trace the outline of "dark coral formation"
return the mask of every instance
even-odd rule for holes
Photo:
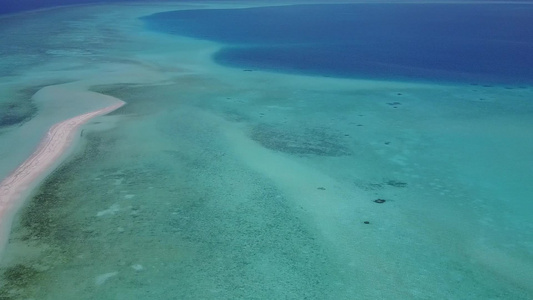
[[[384,181],[382,182],[368,182],[360,180],[354,182],[356,186],[366,191],[376,191],[381,190],[387,187],[388,186],[396,188],[403,188],[407,187],[407,183],[402,181],[396,180],[384,179]]]
[[[12,102],[0,104],[0,127],[10,126],[19,124],[29,120],[36,112],[36,108],[34,104],[30,102]]]
[[[313,155],[337,157],[350,155],[352,151],[342,142],[341,135],[330,132],[326,129],[320,128],[297,130],[287,130],[282,127],[278,127],[263,125],[259,125],[254,128],[251,133],[251,138],[259,143],[263,146],[270,149],[291,154],[304,155]]]
[[[386,183],[387,185],[395,187],[399,187],[402,188],[407,186],[407,183],[395,180],[388,180]]]
[[[40,272],[36,269],[34,267],[21,264],[18,264],[2,270],[3,272],[4,285],[0,289],[0,299],[10,300],[13,299],[22,299],[21,294],[28,285],[38,276]]]

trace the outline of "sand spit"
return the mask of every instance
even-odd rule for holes
[[[2,227],[6,227],[5,220],[7,214],[18,201],[28,194],[32,187],[36,185],[38,180],[52,168],[57,164],[57,161],[67,150],[75,136],[79,127],[94,117],[106,114],[124,105],[126,103],[117,99],[119,102],[113,105],[94,111],[77,116],[56,124],[51,127],[33,154],[7,177],[0,184],[0,220],[2,220]]]

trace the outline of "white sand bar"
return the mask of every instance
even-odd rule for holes
[[[50,128],[35,152],[21,165],[10,175],[0,183],[0,216],[2,216],[11,203],[19,198],[21,194],[25,193],[30,185],[53,165],[57,159],[61,157],[66,151],[76,133],[78,128],[92,118],[97,116],[106,114],[126,104],[122,101],[114,105],[78,116],[56,124]]]
[[[110,106],[77,116],[56,124],[51,127],[33,154],[7,177],[0,184],[0,220],[2,220],[2,227],[6,226],[5,222],[6,214],[21,199],[30,192],[31,188],[36,185],[38,180],[55,166],[62,155],[64,155],[76,135],[78,129],[82,125],[94,117],[106,114],[124,105],[126,103],[117,99],[118,102]]]

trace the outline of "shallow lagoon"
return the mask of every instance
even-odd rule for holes
[[[31,15],[32,23],[56,21],[60,34],[44,45],[37,40],[31,47],[47,47],[45,54],[26,56],[45,63],[15,68],[5,84],[13,90],[74,81],[92,82],[91,90],[123,99],[128,105],[85,126],[77,152],[42,185],[17,216],[2,262],[3,277],[1,294],[8,299],[210,299],[300,299],[305,297],[313,299],[531,299],[532,248],[531,197],[531,133],[525,129],[533,127],[531,86],[484,85],[330,78],[245,70],[217,65],[211,58],[221,47],[217,43],[147,31],[139,17],[182,7],[178,4],[162,6],[96,6],[65,9]],[[4,128],[4,141],[28,125]],[[4,32],[19,33],[20,27],[4,25]],[[120,26],[108,26],[119,18]],[[63,118],[50,112],[50,118]]]

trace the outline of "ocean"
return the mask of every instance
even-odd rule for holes
[[[68,155],[7,215],[2,215],[2,231],[10,232],[0,256],[0,299],[529,299],[533,298],[533,233],[532,214],[533,140],[532,5],[524,3],[380,4],[273,5],[265,1],[154,3],[106,3],[48,9],[0,17],[0,174],[3,178],[29,157],[50,125],[106,105],[113,96],[127,103],[110,114],[92,119],[78,132]]]
[[[52,8],[60,6],[81,5],[94,3],[105,2],[105,0],[48,0],[44,1],[34,0],[2,0],[2,6],[0,6],[0,15],[6,14],[10,14],[33,10],[42,9]],[[113,1],[116,2],[121,2],[119,1]]]
[[[211,40],[225,45],[214,57],[216,62],[228,66],[324,76],[383,79],[498,83],[533,83],[533,7],[528,4],[481,4],[477,3],[427,4],[360,3],[355,4],[302,5],[281,6],[241,9],[190,10],[159,13],[145,18],[149,28],[159,31]]]

